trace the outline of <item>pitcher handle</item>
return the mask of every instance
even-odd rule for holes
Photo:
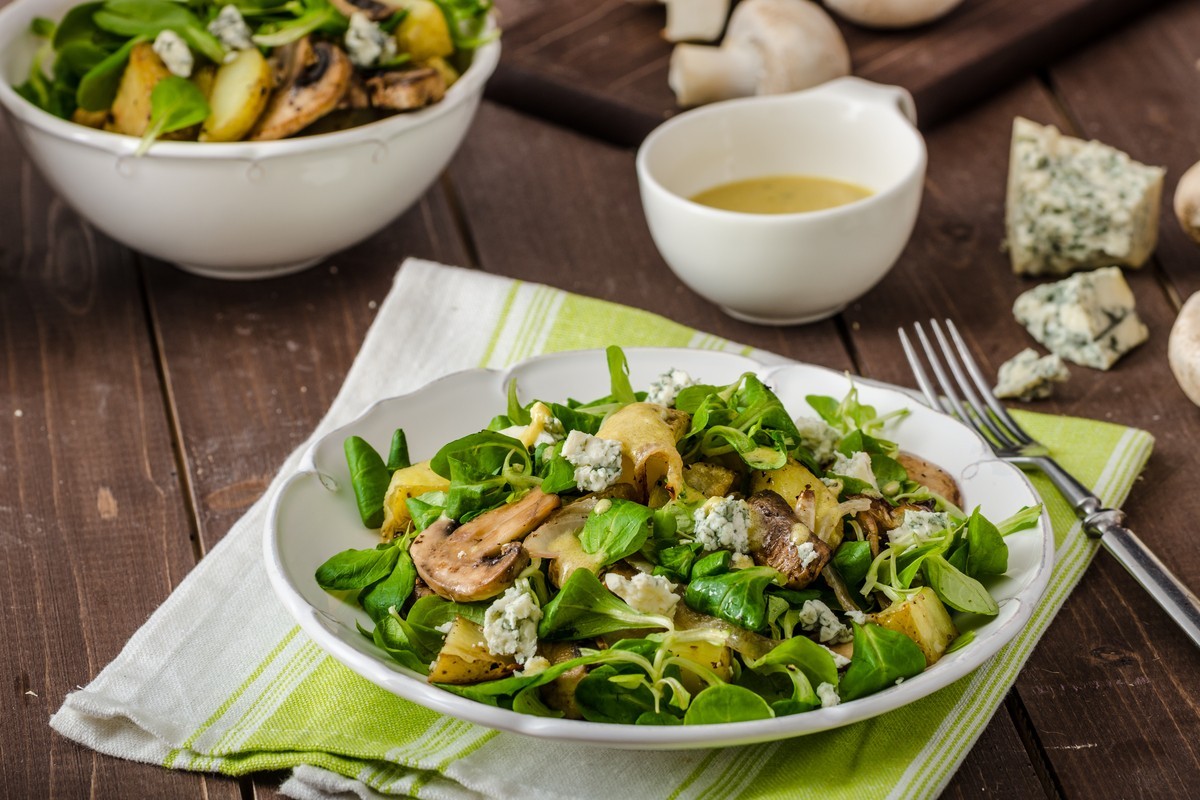
[[[893,107],[909,120],[915,128],[917,121],[917,113],[912,95],[904,88],[897,86],[877,83],[853,76],[849,76],[833,80],[819,86],[810,91],[821,92],[857,100],[874,105],[884,105]]]

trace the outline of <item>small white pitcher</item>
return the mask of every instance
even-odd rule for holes
[[[638,149],[637,170],[644,210],[655,245],[676,275],[692,289],[737,319],[763,324],[782,325],[810,322],[835,314],[879,282],[898,259],[911,234],[920,203],[927,156],[924,141],[915,128],[915,111],[911,95],[904,89],[846,77],[794,94],[745,98],[710,105],[678,115],[652,132]],[[829,209],[789,214],[751,214],[714,209],[688,200],[703,190],[729,182],[787,174],[821,176],[858,184],[874,192],[867,198]]]

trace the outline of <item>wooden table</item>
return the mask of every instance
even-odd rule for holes
[[[957,15],[925,31],[887,36],[848,32],[861,73],[912,87],[925,116],[930,159],[923,210],[913,239],[896,269],[874,291],[832,321],[779,330],[735,323],[679,284],[656,254],[640,211],[630,146],[670,107],[663,81],[668,48],[653,35],[662,11],[611,0],[506,0],[506,61],[466,143],[446,173],[414,209],[375,237],[300,275],[256,284],[221,283],[194,277],[128,251],[83,223],[41,180],[4,127],[0,131],[0,577],[3,691],[0,697],[0,794],[4,797],[243,797],[275,795],[279,774],[239,780],[170,771],[98,755],[51,733],[46,720],[73,687],[87,683],[260,494],[287,454],[309,434],[334,397],[401,259],[413,254],[648,308],[682,322],[786,355],[894,382],[911,383],[894,333],[897,325],[936,315],[960,319],[990,369],[1030,342],[1008,312],[1013,298],[1028,285],[1011,275],[1001,250],[1004,176],[1011,118],[1020,114],[1122,147],[1143,161],[1167,166],[1167,202],[1182,171],[1200,156],[1200,5],[1183,0],[1148,10],[1150,3],[1073,0],[1017,3],[1022,14],[1003,16],[995,0],[970,0]],[[1041,642],[1007,699],[950,784],[950,796],[1183,797],[1200,793],[1200,654],[1120,568],[1101,553]],[[1076,367],[1069,385],[1039,409],[1104,419],[1148,429],[1159,439],[1154,456],[1126,506],[1132,524],[1187,583],[1200,588],[1196,522],[1200,517],[1200,413],[1177,388],[1165,363],[1168,331],[1181,299],[1200,288],[1200,254],[1166,213],[1157,256],[1130,279],[1151,339],[1107,374]],[[1065,49],[1116,25],[1116,31],[1071,54]],[[972,27],[992,33],[962,42]]]

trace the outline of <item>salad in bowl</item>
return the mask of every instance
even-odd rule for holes
[[[624,352],[608,348],[609,392],[599,398],[523,397],[517,380],[507,382],[507,402],[482,430],[444,442],[424,460],[412,461],[404,428],[397,428],[384,455],[355,434],[344,438],[345,467],[362,525],[379,534],[376,545],[328,553],[309,579],[337,603],[355,606],[360,642],[433,687],[486,706],[543,718],[630,726],[684,726],[786,719],[857,701],[938,668],[940,660],[973,646],[973,628],[1007,613],[992,594],[1010,571],[1009,544],[1041,524],[1041,506],[1013,507],[1000,519],[964,507],[956,479],[937,465],[900,449],[888,431],[908,413],[902,407],[882,412],[862,400],[854,384],[844,396],[808,395],[808,412],[795,416],[763,379],[748,371],[725,385],[707,384],[682,369],[669,369],[643,391],[634,390]],[[277,504],[291,503],[286,487]]]
[[[486,29],[490,4],[487,0],[396,0],[388,2],[339,0],[98,0],[73,6],[57,21],[35,16],[31,30],[44,41],[30,65],[27,79],[15,88],[22,97],[51,114],[86,126],[142,138],[142,153],[158,138],[207,142],[266,141],[342,129],[437,103],[469,64],[475,50],[496,35]]]

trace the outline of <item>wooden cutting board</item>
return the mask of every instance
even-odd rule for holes
[[[672,45],[660,37],[666,9],[657,3],[622,0],[497,0],[505,47],[501,64],[487,91],[491,99],[628,147],[638,144],[651,129],[678,110],[666,79]],[[850,49],[855,75],[905,87],[915,96],[921,128],[928,128],[1159,4],[1160,0],[966,0],[959,8],[938,22],[920,28],[891,32],[872,31],[839,21]]]

